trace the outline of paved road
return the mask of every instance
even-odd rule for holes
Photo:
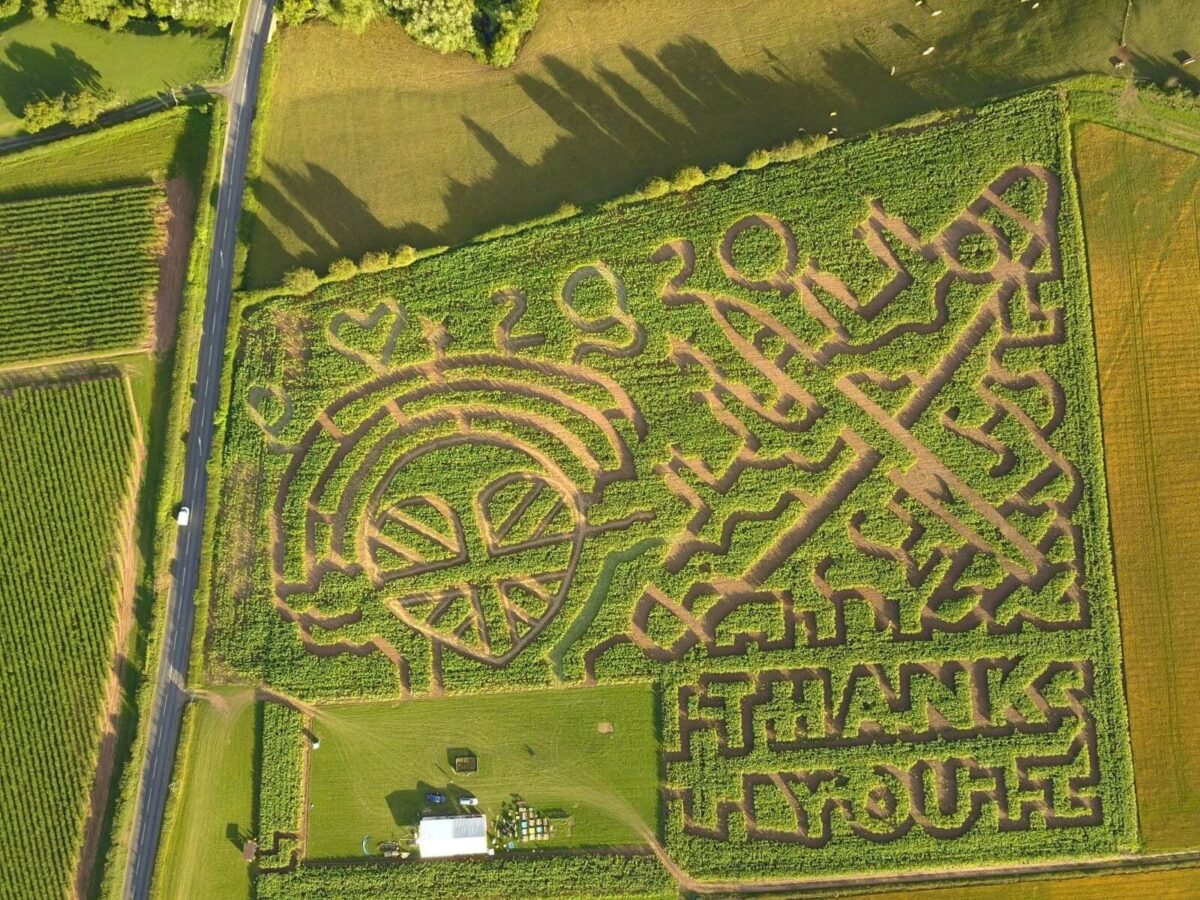
[[[271,23],[271,0],[250,0],[234,75],[228,89],[229,113],[223,154],[199,360],[185,466],[183,503],[191,507],[191,525],[180,530],[176,548],[173,585],[167,603],[163,652],[158,669],[147,750],[141,775],[123,896],[135,900],[148,898],[184,707],[187,701],[186,680],[195,615],[194,596],[198,575],[207,484],[207,464],[212,448],[214,415],[221,395],[219,386],[231,294],[236,231],[241,208],[250,137],[263,54]]]

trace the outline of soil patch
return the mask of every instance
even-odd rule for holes
[[[166,239],[159,261],[159,279],[153,302],[153,329],[150,346],[154,353],[161,354],[169,347],[175,336],[192,241],[195,198],[185,178],[177,176],[166,183]]]

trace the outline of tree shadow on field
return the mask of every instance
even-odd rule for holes
[[[60,44],[54,43],[49,50],[15,42],[6,50],[4,62],[0,62],[0,100],[12,115],[20,117],[27,103],[40,96],[54,96],[83,89],[97,89],[100,85],[100,72],[72,50]]]
[[[322,270],[333,260],[342,256],[358,257],[367,249],[394,249],[402,240],[400,230],[387,228],[371,211],[365,202],[346,186],[338,176],[324,167],[308,162],[301,171],[267,163],[263,174],[251,187],[261,210],[250,224],[256,256],[265,259],[287,259],[287,255],[264,220],[263,214],[285,225],[308,249],[292,258],[289,266],[309,266]]]
[[[530,105],[521,112],[524,131],[509,120],[494,130],[478,117],[461,115],[461,125],[490,160],[479,178],[453,177],[454,163],[427,176],[447,184],[441,195],[445,213],[435,221],[381,222],[334,173],[310,163],[303,172],[270,167],[255,189],[264,214],[292,233],[306,249],[291,257],[270,233],[274,225],[262,220],[254,230],[250,280],[256,284],[270,283],[296,264],[322,269],[333,258],[409,244],[418,247],[460,244],[494,228],[548,215],[565,203],[584,206],[638,189],[653,177],[669,177],[688,165],[709,168],[721,162],[741,163],[752,150],[775,146],[802,135],[824,133],[836,125],[838,137],[859,134],[938,108],[959,106],[1035,83],[1018,68],[1003,70],[1003,52],[985,68],[979,64],[980,48],[988,49],[999,33],[994,22],[975,44],[958,34],[944,52],[917,66],[913,39],[880,26],[844,44],[815,49],[815,61],[788,63],[763,46],[760,57],[735,68],[711,43],[689,36],[667,43],[652,53],[631,45],[621,46],[619,59],[585,70],[549,54],[510,74]],[[533,161],[528,161],[528,129],[546,130],[538,115],[552,123],[559,136]],[[398,192],[424,172],[379,172],[395,179]],[[906,61],[907,74],[891,72],[897,61]]]
[[[522,91],[564,133],[534,165],[524,162],[478,122],[466,116],[462,122],[494,161],[490,175],[471,183],[452,179],[444,197],[448,222],[433,234],[437,243],[456,244],[490,228],[550,213],[564,202],[585,205],[640,188],[650,177],[669,177],[688,165],[708,168],[722,162],[741,163],[753,149],[778,145],[806,134],[826,132],[835,124],[849,134],[927,110],[929,103],[923,95],[895,78],[864,47],[852,45],[820,54],[827,78],[819,84],[802,81],[787,65],[764,48],[767,64],[754,71],[738,71],[710,44],[690,37],[665,45],[652,56],[630,45],[621,50],[628,69],[600,68],[590,76],[552,56],[541,59],[541,73],[516,75]],[[405,230],[415,244],[422,235]]]

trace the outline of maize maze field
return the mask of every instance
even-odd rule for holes
[[[0,824],[0,897],[61,897],[69,891],[80,846],[103,732],[112,725],[104,720],[122,592],[132,590],[129,565],[133,509],[131,492],[140,474],[140,437],[126,382],[121,376],[103,376],[68,383],[0,388],[0,545],[5,549],[0,574],[0,723],[0,806],[5,812]]]
[[[1065,112],[1055,92],[1037,92],[927,128],[881,135],[639,205],[618,205],[375,275],[324,285],[311,297],[248,301],[239,319],[224,445],[208,648],[209,672],[253,678],[308,700],[395,696],[654,678],[662,704],[664,847],[694,878],[748,879],[1107,854],[1135,844],[1136,829],[1107,520],[1091,318]]]
[[[130,348],[144,341],[149,327],[149,309],[158,278],[157,255],[165,240],[166,202],[162,187],[148,185],[0,203],[0,366],[11,363]]]

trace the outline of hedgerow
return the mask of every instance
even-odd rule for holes
[[[417,863],[301,866],[291,872],[267,873],[257,879],[257,896],[262,900],[346,900],[381,897],[420,897],[429,900],[492,900],[496,898],[560,898],[564,900],[575,898],[672,898],[678,895],[672,879],[653,856],[568,855],[518,859],[500,858],[489,860],[440,860]]]
[[[238,8],[237,0],[6,0],[0,6],[0,19],[14,15],[24,9],[37,18],[45,18],[49,14],[67,21],[101,23],[114,30],[123,28],[131,21],[147,20],[159,22],[164,31],[171,22],[183,26],[228,25],[234,21]]]
[[[137,433],[126,385],[121,377],[103,377],[74,383],[0,387],[0,591],[0,718],[0,806],[5,813],[0,822],[0,894],[7,897],[60,897],[68,893],[80,848],[104,722],[105,687],[113,657],[114,631],[121,580],[121,541],[129,539],[129,501]]]
[[[656,677],[662,697],[666,850],[694,876],[744,878],[1112,853],[1135,841],[1088,298],[1063,103],[1043,91],[921,127],[826,147],[788,147],[716,182],[692,171],[651,202],[616,204],[382,272],[311,286],[311,295],[251,298],[237,323],[213,589],[210,667],[314,700]]]
[[[301,799],[303,716],[296,709],[273,702],[260,702],[259,734],[257,828],[260,866],[288,865],[300,831],[302,797]]]
[[[5,252],[0,253],[0,284],[5,285],[0,300],[0,364],[133,347],[147,336],[150,301],[159,276],[156,254],[163,239],[166,210],[164,192],[159,186],[142,186],[0,203],[0,228]]]

